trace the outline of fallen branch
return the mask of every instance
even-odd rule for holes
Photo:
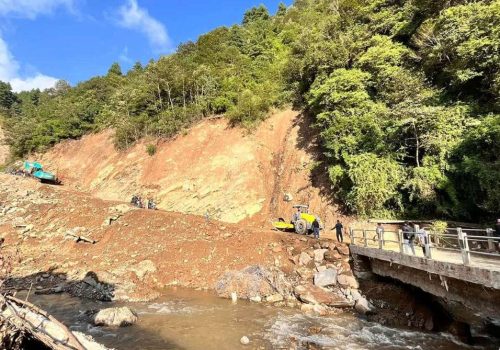
[[[4,297],[0,296],[0,304],[5,305],[0,312],[0,318],[16,327],[17,329],[22,330],[50,348],[56,350],[84,350],[86,349],[69,329],[52,316],[43,310],[30,303],[11,296]]]

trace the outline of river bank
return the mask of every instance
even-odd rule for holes
[[[388,327],[361,319],[351,312],[342,312],[334,316],[326,317],[307,315],[295,309],[281,308],[239,300],[235,305],[229,300],[219,298],[211,291],[197,291],[181,288],[171,288],[163,291],[161,298],[151,302],[129,303],[105,303],[71,297],[65,294],[53,295],[33,296],[31,300],[52,313],[72,329],[92,335],[96,340],[107,346],[122,349],[193,349],[272,349],[439,349],[446,350],[471,348],[454,337],[446,334],[421,332]],[[85,316],[85,311],[110,306],[129,306],[138,312],[139,320],[136,325],[125,328],[103,328],[93,326]],[[251,343],[246,347],[240,344],[241,336],[247,336]],[[497,349],[492,343],[483,349]]]
[[[320,240],[248,226],[217,222],[203,217],[170,212],[141,210],[123,203],[106,201],[61,187],[48,187],[20,177],[0,175],[0,234],[5,239],[1,252],[8,265],[8,277],[3,287],[4,292],[30,293],[30,300],[38,302],[57,317],[68,319],[68,325],[80,325],[90,332],[105,332],[102,339],[113,338],[114,331],[93,327],[89,320],[83,321],[77,319],[90,310],[126,303],[146,315],[146,323],[116,332],[129,332],[140,339],[137,328],[146,327],[153,340],[164,331],[168,335],[158,340],[159,348],[183,335],[155,328],[157,323],[170,322],[161,318],[148,323],[154,308],[164,309],[169,297],[183,302],[186,307],[191,308],[191,293],[206,293],[210,305],[219,305],[226,312],[233,313],[234,317],[219,324],[220,329],[197,329],[195,320],[179,321],[189,331],[184,336],[197,337],[199,332],[218,332],[224,336],[224,328],[232,328],[241,318],[244,325],[231,339],[247,335],[259,340],[258,346],[268,349],[285,346],[274,342],[280,333],[285,345],[306,348],[310,343],[319,348],[364,348],[377,337],[388,338],[376,344],[383,347],[394,341],[403,346],[405,337],[399,338],[401,334],[419,335],[415,347],[426,338],[444,345],[443,349],[452,348],[445,336],[428,332],[419,333],[410,330],[451,331],[446,327],[434,327],[440,316],[428,308],[422,313],[418,311],[421,307],[417,299],[411,309],[382,308],[376,298],[365,298],[371,288],[360,288],[352,270],[348,246],[326,238]],[[191,288],[180,296],[164,295],[165,287]],[[234,314],[230,298],[238,299],[236,307],[255,317],[241,316],[239,311]],[[407,300],[395,293],[395,304]],[[355,338],[367,331],[369,340]],[[186,349],[201,348],[186,341]],[[75,306],[72,316],[64,304]],[[344,342],[337,340],[337,331],[341,331]],[[214,290],[225,299],[214,299]],[[258,310],[275,310],[269,314]],[[173,341],[173,348],[181,348]]]

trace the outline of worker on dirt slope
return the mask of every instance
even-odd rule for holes
[[[332,230],[335,229],[336,231],[336,236],[338,241],[342,243],[343,243],[343,226],[342,224],[338,219],[336,224],[332,229]]]
[[[156,204],[152,198],[149,198],[147,204],[147,208],[150,210],[155,210],[157,209]]]
[[[312,223],[312,226],[313,230],[314,238],[319,239],[320,231],[320,226],[319,222],[317,218],[316,217]]]
[[[302,209],[298,208],[296,213],[293,214],[292,219],[292,223],[294,223],[300,219],[301,217],[301,210]]]

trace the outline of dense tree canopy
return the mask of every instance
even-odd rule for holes
[[[486,218],[500,212],[500,51],[500,0],[467,1],[401,0],[296,0],[292,7],[281,5],[273,17],[263,5],[245,12],[241,25],[218,28],[195,41],[182,44],[175,53],[143,66],[138,63],[126,74],[116,63],[111,66],[106,76],[96,77],[72,87],[61,81],[53,89],[13,94],[9,84],[0,83],[0,111],[5,117],[12,151],[15,157],[46,148],[66,138],[75,138],[92,131],[110,127],[116,128],[116,147],[127,147],[144,136],[169,137],[195,121],[213,114],[225,114],[232,122],[250,127],[264,118],[271,107],[293,103],[311,117],[324,151],[322,159],[330,177],[332,193],[350,212],[365,215],[437,216],[470,219]]]

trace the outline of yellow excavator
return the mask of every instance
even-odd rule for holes
[[[284,218],[280,218],[276,221],[272,223],[275,229],[282,231],[293,231],[299,234],[306,234],[312,231],[312,224],[316,218],[321,225],[320,218],[316,216],[309,213],[309,207],[306,205],[294,205],[293,208],[297,210],[293,215],[291,222],[286,222]]]

